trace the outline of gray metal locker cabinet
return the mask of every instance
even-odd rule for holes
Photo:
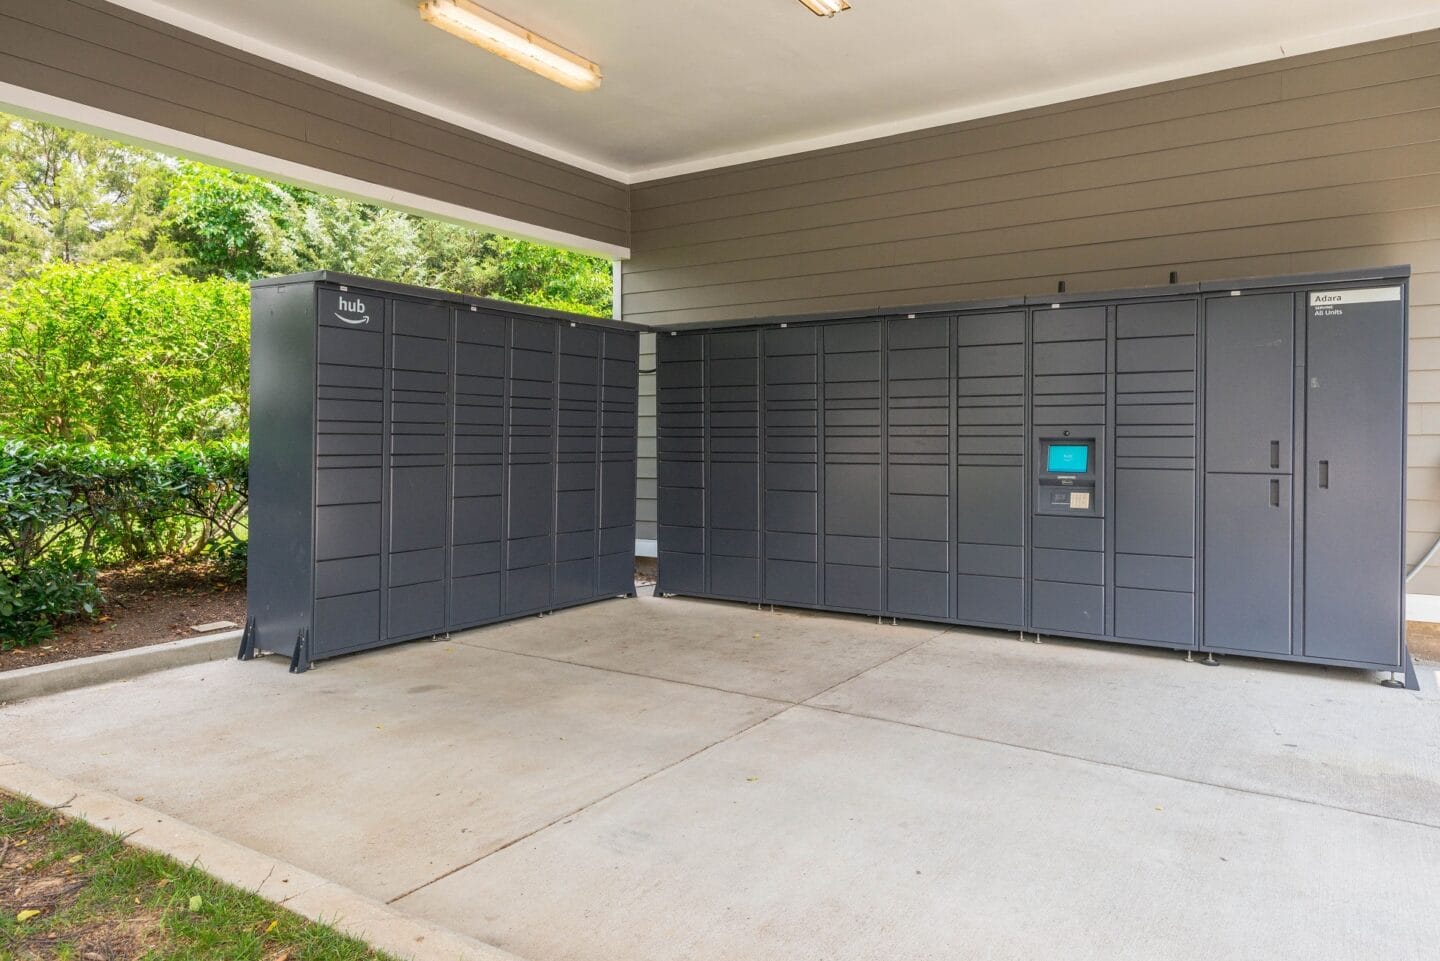
[[[823,605],[832,608],[871,613],[883,611],[883,459],[882,324],[878,321],[828,324],[822,330],[823,456]]]
[[[555,525],[557,328],[552,322],[518,317],[510,319],[510,347],[507,377],[505,563],[501,597],[506,615],[547,610],[551,607]]]
[[[819,604],[819,449],[820,423],[819,326],[774,327],[763,331],[765,436],[764,481],[764,602],[810,606]]]
[[[706,375],[707,493],[706,538],[708,573],[707,593],[718,597],[755,601],[760,600],[760,502],[761,481],[759,332],[744,330],[706,334]]]
[[[503,542],[504,440],[505,386],[508,321],[503,315],[462,308],[455,310],[453,413],[451,573],[449,610],[451,631],[499,618]]]
[[[557,461],[556,471],[554,604],[567,604],[595,595],[598,589],[599,507],[599,456],[601,332],[595,329],[561,324],[559,331]]]
[[[894,319],[885,326],[886,392],[886,517],[886,612],[898,616],[944,619],[950,617],[951,557],[951,519],[950,512],[952,411],[950,370],[952,319],[945,316]]]
[[[961,315],[956,318],[955,381],[955,409],[956,619],[962,622],[1019,629],[1025,625],[1025,529],[1030,507],[1026,467],[1026,313],[1018,311]]]
[[[1246,290],[1204,298],[1205,384],[1205,452],[1203,586],[1203,647],[1248,653],[1288,655],[1292,653],[1293,506],[1292,463],[1295,374],[1295,317],[1293,293]]]
[[[1308,293],[1305,360],[1304,656],[1384,667],[1400,667],[1403,641],[1403,596],[1396,586],[1403,584],[1403,489],[1406,332],[1404,290],[1400,283],[1349,290],[1311,289]]]
[[[1092,440],[1099,483],[1095,506],[1087,516],[1059,516],[1037,512],[1032,515],[1030,626],[1038,631],[1095,636],[1109,634],[1106,612],[1106,518],[1109,508],[1104,482],[1108,466],[1105,450],[1108,427],[1110,338],[1106,307],[1102,306],[1041,308],[1032,312],[1031,353],[1032,385],[1031,403],[1032,447],[1043,437],[1064,437],[1066,432]],[[1033,475],[1041,471],[1041,451],[1034,451]]]
[[[1114,463],[1111,513],[1114,519],[1114,635],[1120,638],[1190,647],[1195,645],[1196,469],[1196,430],[1197,298],[1163,302],[1119,304],[1116,309]]]
[[[606,330],[602,332],[601,370],[599,531],[598,590],[599,595],[635,594],[634,566],[638,408],[638,338],[633,334]]]
[[[704,333],[680,333],[657,336],[657,462],[658,576],[656,592],[695,595],[706,594],[705,482],[706,455],[704,353],[705,337]]]
[[[239,655],[246,660],[262,650],[287,654],[298,672],[317,659],[486,623],[507,616],[632,592],[637,334],[626,325],[322,271],[252,284],[250,606]],[[559,422],[557,344],[561,326],[567,331],[565,356],[582,360],[565,370],[564,425]],[[599,503],[606,483],[628,502]],[[609,414],[602,449],[602,402]]]
[[[386,429],[388,446],[385,577],[386,638],[397,640],[443,632],[447,627],[448,463],[451,311],[441,304],[392,299],[390,320],[389,403]]]
[[[315,659],[369,646],[388,634],[381,622],[384,507],[383,503],[385,332],[392,319],[388,301],[366,290],[311,289],[318,302],[315,356],[315,408],[314,606],[307,655]]]

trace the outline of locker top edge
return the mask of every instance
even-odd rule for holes
[[[305,284],[323,284],[358,288],[377,293],[421,299],[454,305],[473,306],[485,310],[513,315],[571,322],[581,325],[638,333],[652,330],[648,326],[564,311],[534,307],[496,299],[470,296],[451,292],[330,271],[316,271],[306,273],[262,279],[250,282],[253,289]]]
[[[1110,290],[1039,294],[982,300],[915,305],[888,306],[792,315],[776,315],[697,324],[658,325],[639,328],[659,333],[680,332],[699,332],[725,329],[770,327],[780,324],[800,324],[884,318],[910,314],[921,315],[959,314],[1051,305],[1192,296],[1216,291],[1297,288],[1325,284],[1368,282],[1404,282],[1411,276],[1411,265],[1387,265],[1368,268],[1189,282]]]

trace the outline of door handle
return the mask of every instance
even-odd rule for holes
[[[1280,465],[1280,445],[1278,440],[1272,440],[1270,443],[1270,467],[1273,469],[1278,469]]]
[[[1318,463],[1318,487],[1321,489],[1328,489],[1330,479],[1329,460],[1320,460]]]
[[[1270,503],[1272,507],[1280,507],[1280,483],[1279,479],[1270,479]]]

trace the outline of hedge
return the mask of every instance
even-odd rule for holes
[[[57,623],[67,616],[93,614],[102,600],[96,585],[97,568],[162,557],[212,557],[234,577],[244,572],[245,516],[248,494],[248,450],[244,443],[222,442],[179,446],[159,454],[120,454],[100,445],[36,445],[12,439],[0,446],[0,650],[34,644],[52,635]]]

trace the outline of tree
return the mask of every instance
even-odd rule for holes
[[[112,259],[166,264],[174,254],[161,222],[172,175],[169,163],[159,155],[65,128],[0,114],[0,282],[10,281],[41,265]]]
[[[106,442],[121,450],[152,451],[177,443],[243,435],[247,427],[249,291],[243,284],[223,279],[193,280],[154,267],[113,262],[79,265],[56,263],[18,281],[0,295],[0,422],[6,435],[50,442]]]
[[[356,201],[327,195],[197,163],[181,163],[178,168],[165,217],[175,242],[185,258],[185,270],[197,277],[220,276],[247,281],[259,277],[327,269],[475,295],[487,296],[605,316],[611,312],[611,275],[608,261]]]

